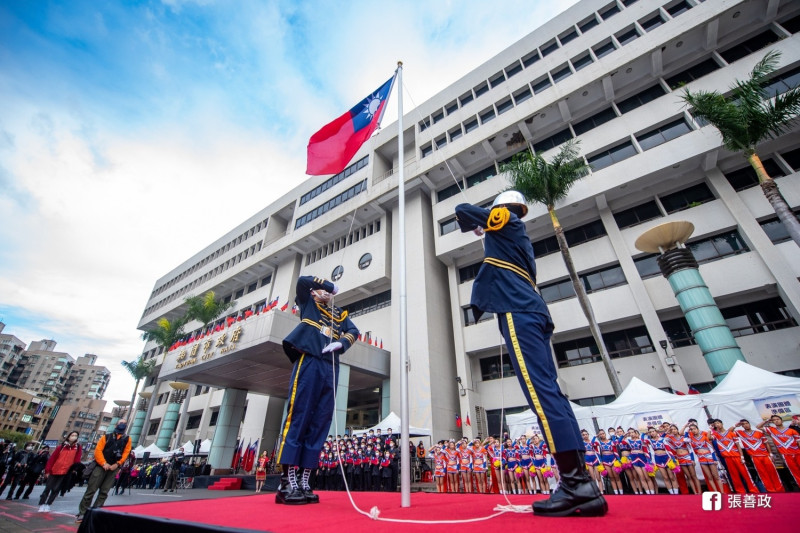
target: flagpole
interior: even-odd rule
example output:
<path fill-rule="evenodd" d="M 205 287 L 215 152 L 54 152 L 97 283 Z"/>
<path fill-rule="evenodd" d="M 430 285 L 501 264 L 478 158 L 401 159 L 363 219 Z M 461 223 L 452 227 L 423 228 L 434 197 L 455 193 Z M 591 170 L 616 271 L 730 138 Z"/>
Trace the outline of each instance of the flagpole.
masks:
<path fill-rule="evenodd" d="M 406 271 L 405 209 L 404 161 L 403 112 L 402 62 L 398 61 L 397 75 L 398 93 L 398 160 L 399 230 L 399 265 L 400 277 L 399 281 L 400 315 L 400 337 L 399 341 L 400 351 L 401 428 L 401 507 L 410 507 L 410 472 L 409 433 L 408 357 L 407 338 L 407 304 Z"/>

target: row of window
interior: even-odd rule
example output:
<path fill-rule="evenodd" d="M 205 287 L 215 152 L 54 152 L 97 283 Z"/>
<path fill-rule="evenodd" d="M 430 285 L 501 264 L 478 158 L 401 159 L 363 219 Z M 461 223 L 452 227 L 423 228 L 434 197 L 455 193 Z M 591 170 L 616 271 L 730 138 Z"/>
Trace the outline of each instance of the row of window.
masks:
<path fill-rule="evenodd" d="M 692 252 L 698 264 L 708 263 L 722 258 L 743 253 L 749 252 L 749 248 L 737 230 L 733 230 L 722 233 L 685 244 L 687 248 Z M 650 254 L 633 260 L 641 279 L 657 276 L 661 274 L 657 261 L 658 254 Z"/>
<path fill-rule="evenodd" d="M 362 192 L 367 191 L 367 181 L 366 179 L 344 191 L 340 194 L 314 209 L 298 218 L 295 223 L 295 229 L 298 229 L 326 213 L 330 210 L 351 199 Z"/>
<path fill-rule="evenodd" d="M 420 151 L 422 158 L 476 129 L 480 124 L 484 124 L 564 79 L 608 54 L 661 25 L 669 18 L 673 18 L 691 8 L 690 4 L 684 0 L 668 3 L 663 14 L 660 10 L 645 17 L 636 23 L 561 64 L 533 81 L 435 138 L 430 142 L 421 146 Z M 571 40 L 578 36 L 578 30 L 573 28 L 533 51 L 478 85 L 468 92 L 418 123 L 421 132 L 485 93 L 559 48 L 564 43 L 564 39 Z M 598 19 L 594 15 L 577 26 L 588 30 L 595 26 Z M 604 11 L 599 12 L 600 19 L 607 13 L 615 14 L 619 12 L 619 6 L 614 2 Z"/>
<path fill-rule="evenodd" d="M 351 318 L 366 314 L 390 306 L 391 304 L 391 290 L 388 290 L 352 303 L 343 307 Z"/>
<path fill-rule="evenodd" d="M 747 164 L 746 166 L 730 171 L 724 173 L 727 180 L 736 191 L 742 191 L 759 185 L 757 174 L 751 165 Z M 775 154 L 781 158 L 788 168 L 789 172 L 800 172 L 800 148 L 799 148 Z M 787 172 L 782 165 L 772 157 L 762 160 L 764 168 L 768 175 L 774 179 L 786 176 Z M 798 76 L 800 76 L 800 69 L 798 69 Z"/>
<path fill-rule="evenodd" d="M 440 222 L 440 235 L 445 235 L 454 231 L 459 228 L 456 217 L 454 216 Z M 489 209 L 494 201 L 490 200 L 479 206 L 485 209 Z"/>
<path fill-rule="evenodd" d="M 367 166 L 370 157 L 367 155 L 350 165 L 341 172 L 333 176 L 307 193 L 301 196 L 299 205 L 303 205 L 312 199 L 321 194 L 361 169 Z"/>
<path fill-rule="evenodd" d="M 324 246 L 307 254 L 305 264 L 307 266 L 360 240 L 381 231 L 381 222 L 378 220 L 355 229 L 348 234 L 331 242 Z"/>

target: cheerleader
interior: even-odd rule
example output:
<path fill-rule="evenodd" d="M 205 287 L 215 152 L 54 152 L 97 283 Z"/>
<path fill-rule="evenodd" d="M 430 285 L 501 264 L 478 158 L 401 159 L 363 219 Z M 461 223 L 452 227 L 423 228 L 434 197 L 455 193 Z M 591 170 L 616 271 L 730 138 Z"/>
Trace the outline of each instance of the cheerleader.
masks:
<path fill-rule="evenodd" d="M 667 489 L 670 494 L 679 494 L 678 484 L 675 475 L 674 470 L 679 468 L 678 464 L 670 450 L 669 443 L 664 435 L 660 435 L 654 427 L 648 427 L 648 443 L 655 463 Z"/>
<path fill-rule="evenodd" d="M 460 492 L 458 476 L 459 472 L 459 454 L 454 441 L 450 440 L 447 444 L 443 451 L 446 461 L 445 471 L 447 476 L 448 492 Z"/>
<path fill-rule="evenodd" d="M 696 423 L 693 422 L 688 424 L 688 431 L 685 435 L 689 438 L 689 443 L 698 459 L 709 491 L 723 492 L 723 489 L 718 470 L 716 453 L 706 431 L 700 431 Z"/>
<path fill-rule="evenodd" d="M 257 462 L 256 473 L 255 477 L 256 483 L 256 488 L 255 492 L 257 493 L 261 492 L 266 476 L 266 472 L 267 466 L 269 462 L 269 458 L 266 451 L 263 451 Z"/>
<path fill-rule="evenodd" d="M 472 444 L 472 461 L 473 477 L 475 478 L 477 485 L 477 492 L 483 494 L 487 493 L 487 478 L 486 474 L 489 457 L 489 453 L 484 443 L 481 443 L 480 439 L 476 438 Z"/>
<path fill-rule="evenodd" d="M 622 485 L 619 476 L 619 472 L 621 472 L 621 465 L 615 442 L 608 438 L 604 430 L 600 430 L 597 435 L 593 440 L 595 449 L 600 458 L 603 468 L 601 472 L 605 472 L 611 483 L 612 489 L 616 495 L 623 494 Z"/>
<path fill-rule="evenodd" d="M 443 452 L 441 445 L 437 444 L 432 449 L 429 454 L 432 458 L 434 466 L 434 477 L 436 484 L 437 492 L 442 493 L 446 492 L 446 481 L 445 477 L 447 460 L 446 456 Z"/>
<path fill-rule="evenodd" d="M 632 489 L 635 494 L 640 494 L 644 492 L 640 487 L 638 478 L 632 471 L 633 466 L 632 462 L 630 445 L 625 440 L 625 435 L 622 427 L 618 427 L 614 432 L 610 434 L 610 439 L 614 441 L 616 445 L 622 469 L 622 473 L 619 475 L 620 481 L 624 486 L 626 480 L 628 486 Z"/>
<path fill-rule="evenodd" d="M 532 456 L 532 463 L 534 468 L 535 476 L 538 481 L 542 494 L 549 494 L 549 483 L 545 475 L 546 472 L 552 472 L 548 462 L 549 451 L 546 444 L 540 439 L 542 438 L 536 433 L 532 438 L 530 449 Z"/>
<path fill-rule="evenodd" d="M 459 469 L 465 492 L 470 494 L 472 491 L 472 467 L 473 459 L 471 447 L 462 441 L 457 447 L 459 460 Z"/>
<path fill-rule="evenodd" d="M 523 480 L 529 494 L 535 494 L 535 482 L 534 480 L 536 476 L 531 454 L 530 444 L 531 440 L 521 440 L 518 451 L 520 460 L 520 466 L 522 470 Z"/>
<path fill-rule="evenodd" d="M 692 450 L 688 437 L 683 436 L 676 425 L 671 425 L 667 436 L 669 444 L 678 460 L 680 471 L 684 476 L 688 485 L 694 494 L 700 494 L 700 487 L 695 468 L 694 456 Z"/>
<path fill-rule="evenodd" d="M 507 490 L 512 494 L 520 494 L 520 487 L 516 476 L 518 468 L 522 468 L 519 465 L 519 458 L 518 453 L 511 439 L 507 439 L 505 447 L 503 451 L 506 467 L 505 476 L 506 474 Z"/>
<path fill-rule="evenodd" d="M 492 474 L 492 484 L 491 491 L 494 493 L 499 493 L 503 490 L 502 481 L 502 470 L 503 464 L 502 447 L 499 441 L 493 437 L 489 437 L 488 442 L 487 449 L 489 453 L 489 458 L 491 462 Z"/>
<path fill-rule="evenodd" d="M 641 488 L 641 494 L 656 494 L 654 485 L 648 473 L 653 469 L 646 443 L 640 437 L 638 430 L 630 427 L 624 441 L 630 448 L 630 457 L 633 472 L 633 476 L 637 478 L 638 484 Z"/>
<path fill-rule="evenodd" d="M 584 457 L 586 466 L 589 471 L 592 478 L 596 482 L 602 495 L 604 492 L 604 486 L 598 468 L 600 465 L 600 461 L 596 453 L 588 431 L 582 429 L 581 434 L 583 440 L 585 453 Z"/>

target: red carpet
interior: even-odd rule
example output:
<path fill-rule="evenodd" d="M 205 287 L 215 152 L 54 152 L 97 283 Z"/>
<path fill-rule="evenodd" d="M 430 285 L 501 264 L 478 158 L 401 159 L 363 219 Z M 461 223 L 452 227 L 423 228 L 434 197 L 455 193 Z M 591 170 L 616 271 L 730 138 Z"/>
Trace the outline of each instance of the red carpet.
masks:
<path fill-rule="evenodd" d="M 434 527 L 436 531 L 464 531 L 464 527 L 496 528 L 551 528 L 559 533 L 583 532 L 590 528 L 611 528 L 615 531 L 657 531 L 674 528 L 698 528 L 704 532 L 721 531 L 728 533 L 739 531 L 791 531 L 796 520 L 796 510 L 800 504 L 800 493 L 770 494 L 770 509 L 763 504 L 748 508 L 729 508 L 726 495 L 720 511 L 703 511 L 700 496 L 661 495 L 657 496 L 608 496 L 609 514 L 602 518 L 540 518 L 529 514 L 507 513 L 489 520 L 459 524 L 420 524 L 375 521 L 356 512 L 352 507 L 345 492 L 319 492 L 321 504 L 294 506 L 275 505 L 273 493 L 213 500 L 199 500 L 104 508 L 110 511 L 252 530 L 294 533 L 301 531 L 371 533 L 382 527 L 430 533 Z M 491 515 L 495 506 L 507 504 L 501 495 L 411 493 L 411 507 L 402 509 L 400 493 L 353 493 L 354 502 L 366 513 L 376 505 L 380 510 L 380 518 L 429 521 L 474 519 Z M 518 496 L 508 496 L 513 505 L 526 505 L 543 496 Z"/>

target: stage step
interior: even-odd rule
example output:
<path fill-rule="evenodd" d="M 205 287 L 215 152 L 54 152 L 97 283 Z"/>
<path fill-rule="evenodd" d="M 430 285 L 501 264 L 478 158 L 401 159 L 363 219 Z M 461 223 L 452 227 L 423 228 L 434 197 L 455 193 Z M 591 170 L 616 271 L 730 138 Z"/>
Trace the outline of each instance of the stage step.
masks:
<path fill-rule="evenodd" d="M 242 485 L 242 478 L 222 478 L 210 486 L 209 485 L 208 490 L 240 490 Z"/>

